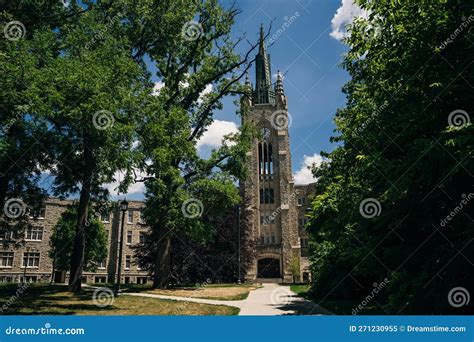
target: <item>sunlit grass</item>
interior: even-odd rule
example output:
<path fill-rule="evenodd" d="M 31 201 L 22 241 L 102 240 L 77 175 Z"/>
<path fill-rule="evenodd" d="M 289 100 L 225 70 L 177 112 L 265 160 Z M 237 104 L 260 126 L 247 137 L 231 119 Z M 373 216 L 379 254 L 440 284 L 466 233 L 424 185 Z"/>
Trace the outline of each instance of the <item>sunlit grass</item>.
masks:
<path fill-rule="evenodd" d="M 123 292 L 137 292 L 162 295 L 184 297 L 219 300 L 242 300 L 246 299 L 251 291 L 259 287 L 259 285 L 253 284 L 207 284 L 199 284 L 187 286 L 174 287 L 166 290 L 160 289 L 151 289 L 151 285 L 138 285 L 134 284 L 123 286 Z"/>
<path fill-rule="evenodd" d="M 152 298 L 127 296 L 125 295 L 114 298 L 113 303 L 104 307 L 96 306 L 92 298 L 94 289 L 84 288 L 83 294 L 77 295 L 66 291 L 66 286 L 54 286 L 32 284 L 9 305 L 7 303 L 17 291 L 18 285 L 0 285 L 0 304 L 1 314 L 14 315 L 235 315 L 239 313 L 239 308 L 217 305 L 212 305 Z"/>

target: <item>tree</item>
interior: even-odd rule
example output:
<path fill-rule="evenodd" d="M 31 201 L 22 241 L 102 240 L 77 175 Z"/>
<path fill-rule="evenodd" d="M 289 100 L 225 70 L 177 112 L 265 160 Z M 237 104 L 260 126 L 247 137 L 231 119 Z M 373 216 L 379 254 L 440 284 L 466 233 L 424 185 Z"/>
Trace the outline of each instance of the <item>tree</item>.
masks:
<path fill-rule="evenodd" d="M 39 174 L 52 163 L 52 157 L 47 147 L 52 145 L 53 140 L 46 128 L 47 122 L 36 115 L 31 89 L 37 76 L 36 70 L 43 68 L 49 55 L 55 53 L 55 46 L 44 44 L 46 42 L 35 39 L 33 32 L 51 30 L 60 24 L 64 6 L 57 2 L 52 2 L 41 6 L 22 1 L 18 2 L 0 1 L 0 21 L 2 25 L 2 38 L 0 42 L 0 85 L 2 89 L 0 100 L 0 204 L 2 212 L 8 211 L 6 200 L 13 200 L 22 207 L 25 215 L 27 206 L 33 211 L 39 208 L 46 194 L 38 185 Z"/>
<path fill-rule="evenodd" d="M 69 289 L 78 293 L 81 289 L 82 270 L 85 265 L 84 254 L 89 227 L 87 225 L 88 208 L 92 201 L 98 201 L 108 196 L 102 185 L 115 181 L 115 173 L 119 170 L 130 170 L 132 163 L 132 149 L 134 133 L 134 123 L 139 112 L 139 105 L 144 94 L 151 91 L 147 73 L 144 66 L 135 62 L 131 55 L 132 46 L 126 36 L 122 36 L 120 29 L 122 20 L 120 16 L 111 17 L 106 3 L 96 4 L 86 1 L 81 7 L 73 1 L 68 7 L 69 16 L 59 32 L 48 31 L 38 35 L 38 39 L 48 40 L 52 45 L 59 45 L 61 53 L 53 58 L 39 75 L 39 79 L 36 83 L 37 97 L 46 98 L 36 110 L 50 123 L 50 129 L 55 137 L 56 144 L 51 146 L 56 158 L 50 173 L 54 176 L 53 193 L 60 196 L 75 194 L 79 194 L 73 252 L 71 256 Z M 126 177 L 123 181 L 120 189 L 125 189 L 130 179 Z"/>
<path fill-rule="evenodd" d="M 294 253 L 290 261 L 290 271 L 293 277 L 293 284 L 299 278 L 300 274 L 300 256 L 296 253 Z"/>
<path fill-rule="evenodd" d="M 144 215 L 152 231 L 147 243 L 140 252 L 144 260 L 153 260 L 144 266 L 154 275 L 154 287 L 166 288 L 170 284 L 171 254 L 171 243 L 174 233 L 183 232 L 198 239 L 209 235 L 210 225 L 200 218 L 203 211 L 219 213 L 239 202 L 234 183 L 237 177 L 244 177 L 246 155 L 253 132 L 250 127 L 242 127 L 240 134 L 228 137 L 223 147 L 214 151 L 209 159 L 202 159 L 197 152 L 196 144 L 213 120 L 213 111 L 222 107 L 221 99 L 226 96 L 243 92 L 239 82 L 250 65 L 250 56 L 257 44 L 251 45 L 246 55 L 240 56 L 233 51 L 242 38 L 234 41 L 229 37 L 234 18 L 239 12 L 234 8 L 224 9 L 214 0 L 185 5 L 170 2 L 168 10 L 176 14 L 172 17 L 176 22 L 168 29 L 164 46 L 144 44 L 138 48 L 137 58 L 147 52 L 156 67 L 158 76 L 163 85 L 158 94 L 143 106 L 146 118 L 138 129 L 137 168 L 146 176 L 136 181 L 143 181 L 146 187 L 146 207 Z M 152 17 L 141 24 L 143 28 L 142 36 L 152 35 L 147 30 L 155 26 L 157 18 Z M 204 89 L 212 85 L 212 91 L 203 95 Z M 150 39 L 155 42 L 160 40 Z"/>
<path fill-rule="evenodd" d="M 232 75 L 239 68 L 248 68 L 250 52 L 241 58 L 232 51 L 243 38 L 233 42 L 230 38 L 230 30 L 237 9 L 223 10 L 216 0 L 196 2 L 118 0 L 113 2 L 71 1 L 67 7 L 42 3 L 24 19 L 33 45 L 24 51 L 28 58 L 40 56 L 31 70 L 33 76 L 27 97 L 32 103 L 27 113 L 42 123 L 40 132 L 52 137 L 47 150 L 53 157 L 44 166 L 31 158 L 27 160 L 37 172 L 48 168 L 55 181 L 51 191 L 59 197 L 78 193 L 77 225 L 70 269 L 70 290 L 78 292 L 84 260 L 87 210 L 91 202 L 106 199 L 107 193 L 101 185 L 115 181 L 114 176 L 120 169 L 125 175 L 119 190 L 125 193 L 137 170 L 146 174 L 148 219 L 155 228 L 154 240 L 161 247 L 154 250 L 155 274 L 164 272 L 165 276 L 156 276 L 154 281 L 166 283 L 169 266 L 159 271 L 159 265 L 168 265 L 169 238 L 160 227 L 172 230 L 172 226 L 182 222 L 196 237 L 209 226 L 198 220 L 180 220 L 176 218 L 184 201 L 205 192 L 215 193 L 216 197 L 209 196 L 209 202 L 222 208 L 236 204 L 235 176 L 241 176 L 248 130 L 242 130 L 245 134 L 229 137 L 228 145 L 215 152 L 209 160 L 203 160 L 196 154 L 196 142 L 212 122 L 212 111 L 221 107 L 220 98 L 240 91 L 239 81 L 243 74 Z M 150 96 L 153 88 L 145 60 L 151 60 L 158 70 L 157 75 L 164 84 L 158 96 Z M 8 6 L 14 17 L 23 11 L 21 6 Z M 208 85 L 214 86 L 211 93 L 200 96 Z M 51 16 L 42 14 L 51 8 Z M 26 184 L 26 177 L 19 183 Z M 156 214 L 162 214 L 158 220 Z"/>
<path fill-rule="evenodd" d="M 54 227 L 50 241 L 50 246 L 49 257 L 55 261 L 55 269 L 65 271 L 69 270 L 71 257 L 73 250 L 74 235 L 76 234 L 76 229 L 77 207 L 69 207 L 62 215 Z M 84 269 L 88 271 L 95 271 L 97 266 L 100 262 L 105 261 L 107 256 L 107 236 L 104 226 L 96 216 L 92 214 L 92 210 L 89 208 L 87 223 L 87 231 L 84 256 Z"/>
<path fill-rule="evenodd" d="M 472 153 L 474 140 L 473 127 L 469 122 L 472 99 L 473 66 L 469 58 L 474 31 L 466 28 L 472 17 L 473 4 L 461 1 L 451 1 L 443 3 L 411 1 L 374 1 L 362 0 L 358 4 L 370 12 L 367 19 L 358 18 L 350 28 L 350 34 L 346 41 L 351 48 L 342 64 L 352 77 L 344 88 L 348 99 L 346 108 L 339 110 L 335 119 L 338 135 L 332 140 L 340 145 L 333 152 L 323 154 L 328 160 L 313 172 L 319 178 L 313 208 L 310 231 L 315 247 L 312 257 L 313 291 L 323 296 L 350 298 L 362 297 L 384 278 L 389 278 L 389 284 L 376 299 L 390 312 L 445 312 L 455 309 L 448 305 L 448 292 L 455 287 L 469 287 L 473 282 L 472 272 L 464 272 L 472 267 L 473 251 L 469 246 L 473 237 L 473 223 L 467 212 L 473 203 L 468 200 L 474 167 Z M 457 213 L 454 218 L 449 217 L 454 209 Z"/>

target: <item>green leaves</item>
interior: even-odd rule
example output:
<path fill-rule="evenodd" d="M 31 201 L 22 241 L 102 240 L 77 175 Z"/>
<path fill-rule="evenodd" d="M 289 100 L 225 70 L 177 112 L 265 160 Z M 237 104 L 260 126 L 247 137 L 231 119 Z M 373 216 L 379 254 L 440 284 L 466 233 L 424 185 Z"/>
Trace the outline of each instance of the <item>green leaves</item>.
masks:
<path fill-rule="evenodd" d="M 73 243 L 76 232 L 77 208 L 71 207 L 62 213 L 60 218 L 54 227 L 50 242 L 50 246 L 49 257 L 56 261 L 56 270 L 68 271 L 73 247 Z M 98 218 L 91 214 L 93 210 L 89 209 L 88 223 L 87 228 L 85 250 L 85 270 L 90 271 L 95 271 L 99 262 L 105 262 L 107 257 L 107 234 L 103 225 Z"/>
<path fill-rule="evenodd" d="M 314 289 L 321 295 L 358 297 L 362 288 L 366 289 L 386 275 L 392 284 L 376 299 L 391 313 L 408 304 L 404 312 L 446 312 L 446 294 L 455 284 L 471 284 L 474 279 L 459 270 L 471 266 L 455 254 L 473 235 L 473 224 L 462 212 L 450 221 L 450 229 L 437 233 L 441 220 L 460 204 L 463 194 L 469 192 L 474 166 L 471 155 L 474 141 L 468 117 L 472 117 L 471 88 L 462 78 L 472 80 L 472 64 L 469 57 L 474 31 L 466 29 L 442 49 L 436 49 L 459 28 L 461 17 L 467 18 L 474 6 L 456 0 L 448 4 L 408 1 L 359 1 L 364 8 L 371 11 L 369 18 L 354 21 L 348 41 L 350 49 L 343 64 L 353 77 L 344 88 L 348 99 L 346 108 L 338 111 L 335 119 L 339 135 L 332 140 L 342 143 L 314 173 L 319 177 L 309 231 L 316 244 L 313 257 Z M 364 218 L 358 210 L 360 201 L 367 198 L 376 198 L 381 204 L 381 214 L 371 219 Z M 378 34 L 368 40 L 366 35 L 378 27 Z M 339 283 L 349 275 L 357 281 Z M 451 258 L 453 267 L 445 267 Z M 472 260 L 473 255 L 470 251 L 466 257 Z"/>

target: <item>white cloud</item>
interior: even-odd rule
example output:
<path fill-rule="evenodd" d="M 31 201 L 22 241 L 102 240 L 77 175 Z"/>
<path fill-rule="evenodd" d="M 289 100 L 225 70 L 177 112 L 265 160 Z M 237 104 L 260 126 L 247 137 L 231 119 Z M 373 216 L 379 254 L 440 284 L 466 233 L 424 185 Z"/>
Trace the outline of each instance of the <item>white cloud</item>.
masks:
<path fill-rule="evenodd" d="M 367 18 L 368 14 L 366 10 L 361 9 L 358 5 L 354 3 L 354 0 L 342 0 L 341 6 L 338 9 L 331 22 L 332 30 L 330 36 L 338 40 L 341 40 L 347 36 L 347 32 L 345 28 L 348 24 L 352 23 L 355 17 L 362 17 Z"/>
<path fill-rule="evenodd" d="M 159 81 L 157 82 L 156 82 L 153 88 L 153 90 L 152 94 L 156 96 L 159 95 L 160 90 L 165 86 L 164 82 Z"/>
<path fill-rule="evenodd" d="M 238 133 L 238 128 L 236 123 L 229 121 L 214 120 L 214 122 L 208 127 L 206 131 L 197 143 L 197 148 L 200 149 L 205 146 L 211 148 L 219 148 L 222 144 L 223 137 L 231 133 Z"/>
<path fill-rule="evenodd" d="M 109 190 L 110 195 L 115 196 L 119 195 L 117 189 L 120 183 L 124 176 L 123 172 L 117 171 L 114 176 L 115 180 L 117 181 L 109 184 L 105 184 L 104 187 L 105 188 Z M 135 183 L 132 183 L 128 189 L 127 194 L 124 195 L 140 194 L 143 194 L 145 189 L 144 182 L 139 182 Z M 139 172 L 137 172 L 137 178 L 142 179 L 140 178 L 145 177 L 145 174 L 143 174 Z M 123 195 L 125 194 L 120 194 Z"/>
<path fill-rule="evenodd" d="M 200 94 L 198 101 L 198 104 L 201 104 L 203 101 L 203 96 L 204 96 L 212 92 L 213 88 L 213 84 L 207 84 L 205 88 Z M 157 96 L 165 85 L 165 83 L 161 81 L 157 81 L 159 82 L 155 82 L 153 89 L 152 94 L 153 95 Z M 181 87 L 185 88 L 189 87 L 189 82 L 185 81 L 181 83 Z"/>
<path fill-rule="evenodd" d="M 320 165 L 324 159 L 319 154 L 315 154 L 312 156 L 304 156 L 304 159 L 300 169 L 293 175 L 296 184 L 301 185 L 312 183 L 316 181 L 311 171 L 313 164 Z"/>
<path fill-rule="evenodd" d="M 208 94 L 212 92 L 213 88 L 213 85 L 212 84 L 208 84 L 205 88 L 201 93 L 200 96 L 203 96 Z"/>
<path fill-rule="evenodd" d="M 201 92 L 198 100 L 198 104 L 202 104 L 204 96 L 211 93 L 213 89 L 213 85 L 212 84 L 208 84 L 202 92 Z"/>

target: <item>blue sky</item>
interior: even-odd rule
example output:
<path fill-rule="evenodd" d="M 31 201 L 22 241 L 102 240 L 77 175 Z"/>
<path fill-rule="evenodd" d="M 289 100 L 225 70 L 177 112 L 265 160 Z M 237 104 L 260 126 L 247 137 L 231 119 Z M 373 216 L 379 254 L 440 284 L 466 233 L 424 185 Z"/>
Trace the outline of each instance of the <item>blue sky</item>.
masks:
<path fill-rule="evenodd" d="M 292 155 L 293 171 L 296 184 L 306 184 L 314 181 L 311 173 L 307 166 L 321 161 L 319 154 L 323 151 L 331 151 L 335 146 L 328 141 L 334 133 L 333 117 L 337 109 L 345 106 L 345 97 L 341 89 L 349 79 L 348 73 L 340 68 L 343 54 L 347 51 L 347 46 L 340 41 L 345 32 L 344 25 L 352 21 L 353 17 L 362 14 L 359 8 L 354 5 L 352 0 L 236 0 L 236 6 L 243 12 L 237 16 L 234 31 L 235 36 L 245 35 L 250 42 L 258 41 L 260 24 L 267 30 L 273 21 L 270 37 L 280 29 L 284 32 L 278 35 L 268 50 L 271 56 L 272 74 L 276 75 L 278 69 L 285 74 L 284 85 L 289 104 L 289 113 L 292 119 L 292 123 L 289 129 Z M 240 122 L 234 103 L 235 98 L 229 98 L 224 101 L 224 109 L 214 114 L 215 120 L 198 144 L 199 151 L 203 157 L 209 155 L 211 150 L 221 144 L 223 135 L 236 131 Z M 135 199 L 143 199 L 143 183 L 132 185 L 126 198 Z M 244 42 L 239 48 L 239 52 L 244 53 L 250 46 Z M 235 0 L 222 0 L 223 6 L 230 6 Z M 254 84 L 255 72 L 252 67 L 250 75 Z M 113 195 L 116 183 L 108 187 Z M 158 87 L 160 82 L 155 77 Z"/>
<path fill-rule="evenodd" d="M 273 21 L 270 37 L 275 38 L 268 50 L 271 56 L 272 74 L 276 75 L 278 69 L 285 74 L 284 85 L 289 105 L 289 113 L 293 121 L 289 129 L 295 184 L 304 184 L 315 181 L 307 167 L 313 163 L 321 160 L 319 155 L 321 151 L 331 151 L 335 146 L 328 141 L 334 133 L 333 119 L 337 109 L 345 106 L 345 97 L 341 89 L 349 79 L 348 75 L 340 66 L 343 54 L 347 51 L 347 47 L 340 41 L 345 33 L 344 27 L 356 16 L 365 14 L 350 0 L 235 0 L 235 5 L 243 12 L 237 16 L 234 31 L 236 37 L 245 34 L 247 39 L 253 42 L 258 40 L 260 24 L 267 30 Z M 215 114 L 215 121 L 197 145 L 202 156 L 209 155 L 211 149 L 219 146 L 223 135 L 236 131 L 241 119 L 237 117 L 233 98 L 224 100 L 224 109 Z M 126 198 L 133 199 L 143 199 L 143 183 L 138 183 L 131 186 Z M 44 173 L 42 185 L 46 187 L 51 184 L 51 177 Z M 117 183 L 106 185 L 115 198 Z M 246 42 L 239 47 L 241 53 L 246 52 L 249 46 Z M 228 7 L 234 0 L 221 0 L 223 5 Z M 253 84 L 255 70 L 252 68 L 250 75 Z M 156 75 L 153 80 L 159 85 Z M 153 65 L 148 63 L 153 72 Z M 272 35 L 280 30 L 280 34 Z"/>
<path fill-rule="evenodd" d="M 329 141 L 334 129 L 333 117 L 337 109 L 345 105 L 345 97 L 341 89 L 350 77 L 340 66 L 343 54 L 348 48 L 339 40 L 330 35 L 335 29 L 332 21 L 341 4 L 341 0 L 237 0 L 236 5 L 243 12 L 236 18 L 235 34 L 245 34 L 250 41 L 257 41 L 261 22 L 267 30 L 273 20 L 272 34 L 280 29 L 284 32 L 276 38 L 268 51 L 271 56 L 272 74 L 276 74 L 278 69 L 285 74 L 284 85 L 289 104 L 289 112 L 292 118 L 290 133 L 293 169 L 298 182 L 308 181 L 309 173 L 299 174 L 306 157 L 312 157 L 322 151 L 331 151 L 334 147 Z M 224 110 L 216 114 L 215 120 L 239 122 L 235 114 L 235 109 L 230 100 L 225 102 Z M 346 1 L 345 13 L 339 13 L 339 23 L 349 18 L 354 9 L 351 1 Z M 319 159 L 317 157 L 306 158 L 306 163 Z M 250 75 L 253 83 L 255 77 L 253 67 Z M 248 48 L 248 44 L 242 44 L 241 52 Z M 222 125 L 214 128 L 222 130 Z M 292 22 L 285 27 L 285 22 Z M 232 2 L 226 0 L 224 4 Z"/>

